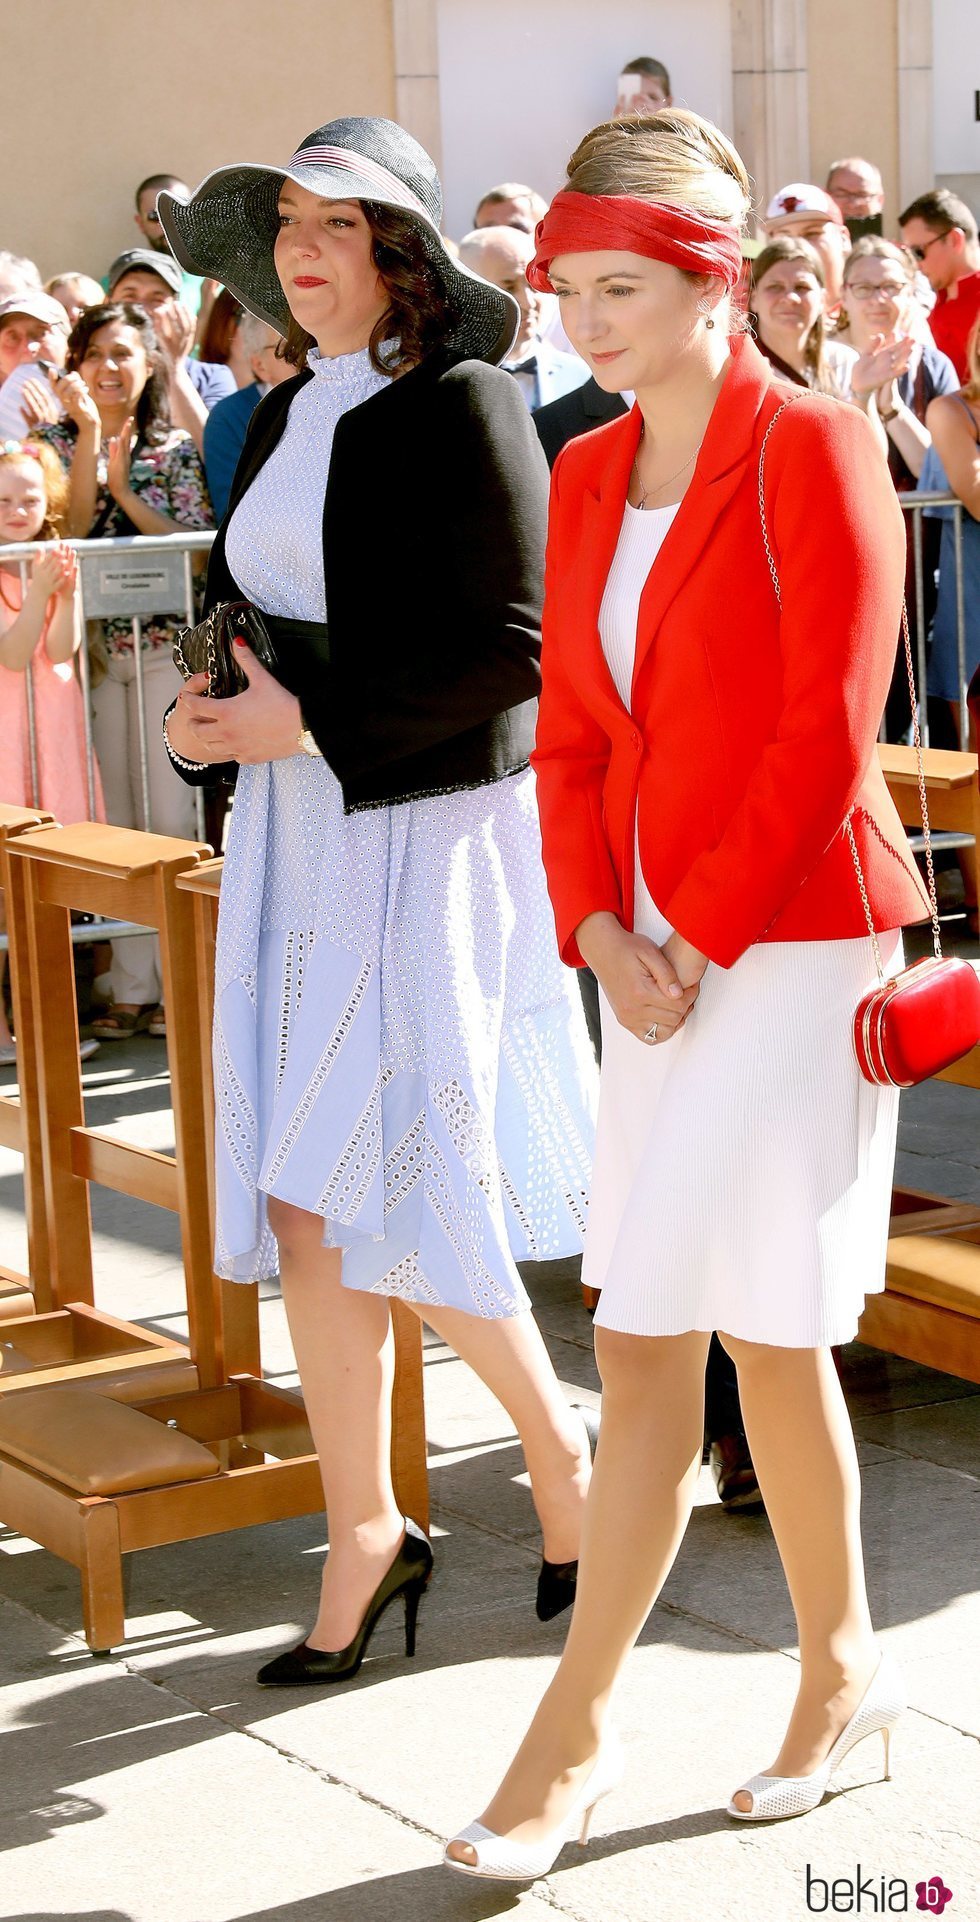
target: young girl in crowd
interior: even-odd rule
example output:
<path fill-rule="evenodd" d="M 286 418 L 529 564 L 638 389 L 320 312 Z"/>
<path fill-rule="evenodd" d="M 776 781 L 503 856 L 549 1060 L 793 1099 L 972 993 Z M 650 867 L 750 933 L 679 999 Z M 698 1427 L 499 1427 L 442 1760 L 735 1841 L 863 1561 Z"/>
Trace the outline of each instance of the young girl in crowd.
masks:
<path fill-rule="evenodd" d="M 34 558 L 26 590 L 22 588 L 20 562 L 0 560 L 0 804 L 43 807 L 64 825 L 90 818 L 82 698 L 73 663 L 82 635 L 74 550 L 59 542 Z M 0 544 L 57 541 L 67 507 L 68 483 L 56 454 L 38 442 L 0 442 Z M 7 954 L 0 952 L 0 1061 L 15 1058 L 2 998 Z M 32 677 L 36 738 L 37 788 L 32 775 L 26 683 L 28 666 Z M 95 813 L 105 818 L 97 768 L 95 772 Z"/>

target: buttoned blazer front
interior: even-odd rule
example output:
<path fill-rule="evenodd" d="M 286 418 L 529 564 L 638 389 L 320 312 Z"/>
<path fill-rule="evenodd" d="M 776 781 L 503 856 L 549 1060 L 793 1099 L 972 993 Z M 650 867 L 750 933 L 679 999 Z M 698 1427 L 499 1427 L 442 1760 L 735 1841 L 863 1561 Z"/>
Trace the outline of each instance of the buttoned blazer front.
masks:
<path fill-rule="evenodd" d="M 927 901 L 878 763 L 876 737 L 894 663 L 905 570 L 904 526 L 887 468 L 867 422 L 855 407 L 778 383 L 750 339 L 737 338 L 692 478 L 641 595 L 630 708 L 619 699 L 601 648 L 598 611 L 618 539 L 642 422 L 639 410 L 567 445 L 554 467 L 546 571 L 542 692 L 534 754 L 545 862 L 563 958 L 582 964 L 574 932 L 588 913 L 608 909 L 632 926 L 635 844 L 649 891 L 667 921 L 713 961 L 728 967 L 755 941 L 800 941 L 860 936 L 867 926 L 844 825 L 850 809 L 873 916 L 879 930 L 924 919 Z M 792 401 L 773 428 L 765 455 L 765 513 L 783 599 L 778 603 L 763 541 L 759 491 L 760 453 L 768 422 L 791 395 Z"/>

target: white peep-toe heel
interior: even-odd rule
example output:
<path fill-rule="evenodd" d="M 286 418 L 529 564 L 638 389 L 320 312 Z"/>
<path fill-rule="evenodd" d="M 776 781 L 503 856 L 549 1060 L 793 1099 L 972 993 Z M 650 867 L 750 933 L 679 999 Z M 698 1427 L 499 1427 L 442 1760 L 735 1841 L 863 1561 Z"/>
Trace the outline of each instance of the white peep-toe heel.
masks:
<path fill-rule="evenodd" d="M 597 1760 L 562 1823 L 537 1843 L 528 1844 L 497 1834 L 479 1822 L 473 1822 L 451 1840 L 472 1846 L 476 1859 L 472 1864 L 456 1860 L 448 1854 L 448 1845 L 443 1860 L 448 1868 L 466 1875 L 511 1881 L 532 1881 L 549 1874 L 566 1842 L 577 1836 L 580 1846 L 587 1846 L 593 1813 L 598 1803 L 619 1785 L 624 1771 L 624 1755 L 618 1737 L 605 1737 Z"/>
<path fill-rule="evenodd" d="M 890 1779 L 890 1731 L 907 1704 L 900 1671 L 891 1657 L 883 1651 L 876 1671 L 855 1711 L 834 1744 L 821 1767 L 811 1775 L 797 1778 L 758 1774 L 745 1783 L 737 1793 L 748 1793 L 752 1798 L 752 1808 L 747 1811 L 737 1808 L 731 1800 L 727 1806 L 727 1813 L 736 1819 L 746 1821 L 770 1821 L 794 1817 L 808 1812 L 817 1807 L 831 1783 L 836 1769 L 850 1750 L 872 1733 L 881 1733 L 884 1747 L 884 1779 Z"/>

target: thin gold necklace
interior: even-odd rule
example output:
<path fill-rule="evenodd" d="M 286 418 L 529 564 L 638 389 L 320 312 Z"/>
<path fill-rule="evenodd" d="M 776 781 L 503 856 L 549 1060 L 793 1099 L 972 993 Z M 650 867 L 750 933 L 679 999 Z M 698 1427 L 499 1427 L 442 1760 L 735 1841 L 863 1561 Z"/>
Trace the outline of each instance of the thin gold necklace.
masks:
<path fill-rule="evenodd" d="M 702 440 L 691 455 L 676 472 L 651 489 L 645 488 L 640 475 L 638 465 L 639 445 L 637 450 L 637 454 L 634 458 L 632 470 L 640 496 L 637 506 L 639 510 L 644 509 L 649 495 L 657 493 L 667 487 L 675 480 L 697 459 L 703 440 L 703 435 Z"/>

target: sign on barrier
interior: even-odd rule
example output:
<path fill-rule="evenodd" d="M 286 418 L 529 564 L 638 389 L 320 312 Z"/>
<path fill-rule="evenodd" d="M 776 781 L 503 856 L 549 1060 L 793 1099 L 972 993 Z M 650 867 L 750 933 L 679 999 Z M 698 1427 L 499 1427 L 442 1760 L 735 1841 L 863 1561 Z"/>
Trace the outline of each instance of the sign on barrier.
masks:
<path fill-rule="evenodd" d="M 110 552 L 79 553 L 85 617 L 106 618 L 173 614 L 188 619 L 185 557 L 182 552 L 134 552 L 130 555 L 115 547 Z"/>

